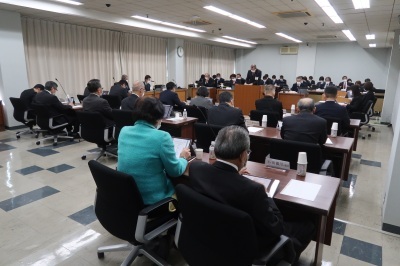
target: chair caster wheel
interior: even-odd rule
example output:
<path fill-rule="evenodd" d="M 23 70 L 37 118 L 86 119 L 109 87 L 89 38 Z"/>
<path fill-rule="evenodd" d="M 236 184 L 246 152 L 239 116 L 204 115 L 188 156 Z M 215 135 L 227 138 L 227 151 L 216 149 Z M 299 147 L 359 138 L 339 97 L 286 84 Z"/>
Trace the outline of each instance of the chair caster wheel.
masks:
<path fill-rule="evenodd" d="M 104 254 L 102 251 L 101 253 L 97 253 L 98 259 L 103 259 L 104 258 Z"/>
<path fill-rule="evenodd" d="M 365 139 L 365 136 L 363 136 L 362 139 Z"/>
<path fill-rule="evenodd" d="M 36 133 L 35 138 L 38 138 L 39 136 L 39 134 L 37 134 Z"/>
<path fill-rule="evenodd" d="M 57 143 L 53 143 L 53 146 L 57 146 L 59 144 Z"/>
<path fill-rule="evenodd" d="M 375 129 L 376 128 L 372 127 L 372 131 L 375 131 Z"/>
<path fill-rule="evenodd" d="M 371 136 L 371 134 L 368 134 L 369 139 Z"/>
<path fill-rule="evenodd" d="M 20 136 L 18 135 L 15 137 L 18 139 L 20 139 Z"/>
<path fill-rule="evenodd" d="M 80 158 L 83 160 L 87 159 L 86 158 L 86 155 L 84 155 Z M 103 256 L 104 258 L 104 254 L 103 252 Z M 99 253 L 98 252 L 98 254 L 99 254 Z"/>
<path fill-rule="evenodd" d="M 40 141 L 38 141 L 37 140 L 36 145 L 40 145 Z"/>

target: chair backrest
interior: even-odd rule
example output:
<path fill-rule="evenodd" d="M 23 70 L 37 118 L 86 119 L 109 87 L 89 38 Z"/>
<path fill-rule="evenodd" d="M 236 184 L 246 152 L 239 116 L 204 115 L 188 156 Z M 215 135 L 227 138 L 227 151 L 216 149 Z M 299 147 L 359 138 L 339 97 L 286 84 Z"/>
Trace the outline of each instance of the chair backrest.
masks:
<path fill-rule="evenodd" d="M 205 107 L 199 106 L 190 106 L 188 105 L 184 108 L 186 108 L 188 117 L 193 117 L 198 118 L 197 122 L 202 123 L 206 123 L 207 121 L 207 110 Z"/>
<path fill-rule="evenodd" d="M 80 103 L 82 103 L 85 97 L 86 96 L 82 95 L 78 94 L 77 97 Z"/>
<path fill-rule="evenodd" d="M 142 198 L 133 177 L 124 173 L 112 169 L 92 159 L 88 164 L 97 187 L 96 192 L 97 192 L 95 202 L 95 212 L 99 221 L 106 230 L 113 235 L 121 239 L 126 240 L 131 242 L 135 242 L 135 233 L 138 216 L 144 206 Z"/>
<path fill-rule="evenodd" d="M 56 129 L 52 128 L 50 128 L 50 119 L 53 118 L 51 111 L 52 106 L 51 105 L 32 103 L 32 107 L 36 114 L 36 122 L 38 126 L 42 129 L 52 131 L 52 130 L 57 131 L 61 131 L 68 125 L 68 121 L 66 117 L 62 115 L 59 117 L 57 117 L 58 121 L 53 121 L 52 126 L 58 126 L 57 128 Z M 57 125 L 62 125 L 64 126 L 59 126 Z"/>
<path fill-rule="evenodd" d="M 115 133 L 114 137 L 117 141 L 121 130 L 124 126 L 130 126 L 134 125 L 134 120 L 132 111 L 128 110 L 113 109 L 112 112 L 113 119 L 115 122 Z"/>
<path fill-rule="evenodd" d="M 196 147 L 198 148 L 202 148 L 204 152 L 209 152 L 209 147 L 212 141 L 214 141 L 220 129 L 221 129 L 225 126 L 209 125 L 211 124 L 201 123 L 195 123 L 194 126 L 196 138 Z"/>
<path fill-rule="evenodd" d="M 121 100 L 119 96 L 117 95 L 104 95 L 104 93 L 101 97 L 107 100 L 110 105 L 111 108 L 114 109 L 119 109 L 121 105 Z"/>
<path fill-rule="evenodd" d="M 23 101 L 19 98 L 9 97 L 11 98 L 9 98 L 14 108 L 13 115 L 14 118 L 18 121 L 25 124 L 29 121 L 26 121 L 25 118 L 25 112 L 28 110 Z"/>
<path fill-rule="evenodd" d="M 339 137 L 342 133 L 343 124 L 342 126 L 343 121 L 341 119 L 332 117 L 323 117 L 327 122 L 327 134 L 330 135 L 331 133 L 332 124 L 335 122 L 338 123 L 338 129 L 337 134 Z"/>
<path fill-rule="evenodd" d="M 278 112 L 268 111 L 255 110 L 251 110 L 250 113 L 250 119 L 255 121 L 259 121 L 261 127 L 261 124 L 263 115 L 267 115 L 267 127 L 276 127 L 278 123 L 279 118 L 279 114 Z"/>
<path fill-rule="evenodd" d="M 368 116 L 371 117 L 374 115 L 374 108 L 377 101 L 377 97 L 374 97 L 372 105 L 368 111 Z"/>
<path fill-rule="evenodd" d="M 308 163 L 307 168 L 307 172 L 319 174 L 322 164 L 322 156 L 321 149 L 320 145 L 316 144 L 294 141 L 285 140 L 279 139 L 269 139 L 270 149 L 270 157 L 274 159 L 284 160 L 290 162 L 290 169 L 297 169 L 297 161 L 299 152 L 307 152 L 307 159 Z"/>
<path fill-rule="evenodd" d="M 190 266 L 217 265 L 225 265 L 236 266 L 251 265 L 258 251 L 256 233 L 252 219 L 247 213 L 216 201 L 197 192 L 185 185 L 177 185 L 176 192 L 179 203 L 179 207 L 182 217 L 181 222 L 182 222 L 179 234 L 178 248 L 186 261 Z"/>
<path fill-rule="evenodd" d="M 104 131 L 106 127 L 106 124 L 102 115 L 98 112 L 81 111 L 77 111 L 76 114 L 81 125 L 81 129 L 80 134 L 83 139 L 89 142 L 98 144 L 102 145 L 108 143 L 104 139 Z"/>

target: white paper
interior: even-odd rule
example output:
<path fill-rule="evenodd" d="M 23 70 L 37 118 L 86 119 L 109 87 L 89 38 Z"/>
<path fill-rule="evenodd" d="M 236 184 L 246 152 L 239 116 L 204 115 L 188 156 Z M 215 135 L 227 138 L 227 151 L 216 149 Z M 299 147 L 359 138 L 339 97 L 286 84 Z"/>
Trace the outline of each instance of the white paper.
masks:
<path fill-rule="evenodd" d="M 189 139 L 173 138 L 174 148 L 176 155 L 177 158 L 181 157 L 180 156 L 181 151 L 185 148 L 188 148 L 190 144 L 191 141 Z"/>
<path fill-rule="evenodd" d="M 177 117 L 179 118 L 173 117 L 174 118 L 169 118 L 165 120 L 173 121 L 177 121 L 184 120 L 184 118 L 182 117 Z"/>
<path fill-rule="evenodd" d="M 263 128 L 253 127 L 248 127 L 249 132 L 252 133 L 258 132 L 263 130 Z"/>
<path fill-rule="evenodd" d="M 76 105 L 71 107 L 74 109 L 77 109 L 82 108 L 82 105 Z"/>
<path fill-rule="evenodd" d="M 329 139 L 331 138 L 327 138 L 327 139 L 325 143 L 325 144 L 329 145 L 333 145 L 333 142 Z"/>
<path fill-rule="evenodd" d="M 281 194 L 307 200 L 314 201 L 322 185 L 302 181 L 296 180 L 290 180 L 288 184 L 285 187 L 280 194 Z"/>

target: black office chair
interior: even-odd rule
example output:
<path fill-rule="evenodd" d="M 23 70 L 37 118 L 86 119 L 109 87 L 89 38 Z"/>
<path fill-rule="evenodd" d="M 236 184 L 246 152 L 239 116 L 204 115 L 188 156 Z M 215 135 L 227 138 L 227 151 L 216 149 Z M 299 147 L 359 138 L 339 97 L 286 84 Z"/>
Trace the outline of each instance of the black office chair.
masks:
<path fill-rule="evenodd" d="M 80 111 L 75 112 L 81 125 L 80 130 L 80 134 L 83 139 L 89 142 L 97 144 L 101 149 L 97 158 L 96 157 L 96 161 L 101 157 L 105 155 L 117 156 L 116 147 L 110 145 L 114 139 L 112 136 L 113 129 L 113 125 L 106 125 L 103 117 L 100 113 L 96 112 Z M 87 155 L 85 153 L 81 158 L 85 160 Z"/>
<path fill-rule="evenodd" d="M 273 127 L 275 128 L 277 126 L 279 118 L 279 113 L 277 112 L 269 111 L 251 110 L 250 113 L 250 119 L 255 121 L 259 121 L 260 127 L 262 124 L 262 119 L 263 115 L 267 115 L 267 127 Z"/>
<path fill-rule="evenodd" d="M 119 134 L 121 130 L 124 126 L 133 126 L 135 121 L 134 120 L 133 116 L 133 112 L 129 110 L 127 110 L 113 109 L 112 112 L 113 120 L 115 121 L 114 134 L 113 132 L 114 139 L 118 141 Z"/>
<path fill-rule="evenodd" d="M 327 160 L 323 161 L 322 153 L 320 145 L 318 144 L 309 143 L 294 141 L 278 139 L 269 139 L 270 151 L 270 158 L 286 161 L 290 163 L 290 169 L 297 169 L 297 165 L 298 155 L 299 152 L 306 152 L 308 165 L 307 166 L 307 172 L 324 175 L 328 175 L 333 176 L 333 165 L 331 160 Z"/>
<path fill-rule="evenodd" d="M 78 94 L 77 97 L 80 103 L 82 103 L 84 99 L 86 96 Z"/>
<path fill-rule="evenodd" d="M 22 123 L 26 126 L 30 128 L 24 131 L 20 131 L 16 132 L 16 138 L 19 139 L 21 135 L 29 133 L 34 134 L 37 139 L 39 134 L 39 129 L 35 129 L 33 128 L 36 124 L 36 118 L 31 109 L 27 108 L 20 98 L 17 98 L 11 97 L 9 98 L 14 108 L 13 115 L 14 119 Z"/>
<path fill-rule="evenodd" d="M 111 108 L 114 109 L 119 109 L 121 105 L 121 100 L 119 96 L 115 95 L 107 95 L 103 94 L 101 97 L 104 99 L 106 99 L 110 105 Z M 104 94 L 104 91 L 103 92 Z"/>
<path fill-rule="evenodd" d="M 289 263 L 293 263 L 295 258 L 295 253 L 291 240 L 287 237 L 282 235 L 280 239 L 269 252 L 260 256 L 258 252 L 257 234 L 252 219 L 249 214 L 225 204 L 216 201 L 197 192 L 185 185 L 177 185 L 176 192 L 179 203 L 180 215 L 175 236 L 175 242 L 180 252 L 188 264 L 192 266 L 201 266 L 205 265 L 209 266 L 226 265 L 232 266 L 255 265 L 264 265 L 279 251 L 285 249 L 285 258 Z"/>
<path fill-rule="evenodd" d="M 350 114 L 350 118 L 355 119 L 359 119 L 360 121 L 360 128 L 361 130 L 362 126 L 366 126 L 373 131 L 375 131 L 375 127 L 369 124 L 370 119 L 373 115 L 374 113 L 373 109 L 374 105 L 376 102 L 377 98 L 374 98 L 374 101 L 368 101 L 363 107 L 361 112 L 354 112 Z M 360 137 L 361 135 L 362 139 L 365 139 L 365 133 L 364 135 L 361 131 Z M 371 137 L 371 133 L 366 136 Z"/>
<path fill-rule="evenodd" d="M 188 105 L 184 108 L 186 108 L 188 117 L 193 117 L 198 118 L 197 122 L 202 123 L 206 123 L 207 121 L 207 110 L 205 107 L 199 106 L 192 106 Z"/>
<path fill-rule="evenodd" d="M 212 141 L 214 141 L 218 133 L 224 126 L 211 125 L 206 123 L 195 123 L 194 126 L 195 133 L 196 139 L 196 147 L 198 148 L 202 148 L 204 152 L 209 152 L 209 147 Z"/>
<path fill-rule="evenodd" d="M 69 124 L 68 120 L 66 116 L 62 114 L 54 115 L 50 114 L 51 106 L 47 105 L 39 104 L 32 103 L 32 107 L 36 114 L 36 120 L 37 124 L 42 130 L 45 137 L 36 141 L 36 145 L 40 145 L 41 141 L 49 139 L 53 139 L 53 146 L 57 146 L 59 138 L 64 139 L 70 139 L 70 141 L 73 141 L 74 137 L 68 135 L 64 130 Z M 51 135 L 47 137 L 47 135 Z"/>
<path fill-rule="evenodd" d="M 111 234 L 120 239 L 127 241 L 127 244 L 99 247 L 97 253 L 99 259 L 104 258 L 104 252 L 123 251 L 130 250 L 131 252 L 121 265 L 130 265 L 135 260 L 137 256 L 144 255 L 158 265 L 170 265 L 162 259 L 148 248 L 151 243 L 156 241 L 161 234 L 175 226 L 177 222 L 176 213 L 167 213 L 164 215 L 155 215 L 154 213 L 167 208 L 171 201 L 176 207 L 176 200 L 171 198 L 167 198 L 149 206 L 145 206 L 137 186 L 132 176 L 119 172 L 101 164 L 99 162 L 91 160 L 88 164 L 97 187 L 96 192 L 94 209 L 97 217 L 102 226 Z"/>

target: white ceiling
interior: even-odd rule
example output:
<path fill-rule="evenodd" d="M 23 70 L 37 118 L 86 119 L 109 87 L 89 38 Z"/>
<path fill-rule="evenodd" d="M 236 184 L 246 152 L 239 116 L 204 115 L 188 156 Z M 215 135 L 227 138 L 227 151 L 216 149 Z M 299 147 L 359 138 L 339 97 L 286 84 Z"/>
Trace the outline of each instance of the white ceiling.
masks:
<path fill-rule="evenodd" d="M 227 35 L 242 39 L 253 40 L 260 44 L 288 44 L 292 42 L 275 35 L 276 32 L 282 32 L 300 40 L 311 43 L 322 42 L 345 42 L 349 41 L 341 30 L 349 28 L 361 46 L 367 48 L 369 43 L 376 43 L 378 48 L 391 47 L 393 42 L 394 30 L 400 29 L 399 19 L 400 13 L 400 0 L 370 0 L 371 8 L 355 10 L 351 0 L 330 0 L 331 4 L 344 22 L 343 24 L 335 24 L 313 0 L 188 0 L 76 0 L 85 4 L 80 6 L 73 6 L 49 0 L 22 0 L 4 1 L 0 0 L 0 9 L 16 11 L 25 16 L 94 27 L 132 32 L 154 36 L 171 37 L 171 34 L 161 32 L 148 29 L 142 29 L 127 25 L 126 21 L 137 21 L 130 17 L 135 14 L 155 19 L 185 25 L 183 21 L 190 21 L 195 15 L 212 24 L 204 26 L 193 26 L 207 31 L 207 34 L 199 34 L 202 42 L 218 44 L 212 41 L 213 36 Z M 213 5 L 266 26 L 266 29 L 259 29 L 204 9 L 205 5 Z M 308 11 L 312 16 L 301 18 L 279 18 L 275 12 L 289 12 L 291 11 Z M 44 3 L 63 8 L 56 12 L 45 11 L 38 9 Z M 365 34 L 376 34 L 376 40 L 366 40 Z M 337 38 L 322 39 L 317 36 L 332 35 Z M 180 37 L 197 41 L 196 37 Z M 112 6 L 106 7 L 106 3 Z M 224 45 L 232 47 L 236 46 Z"/>

